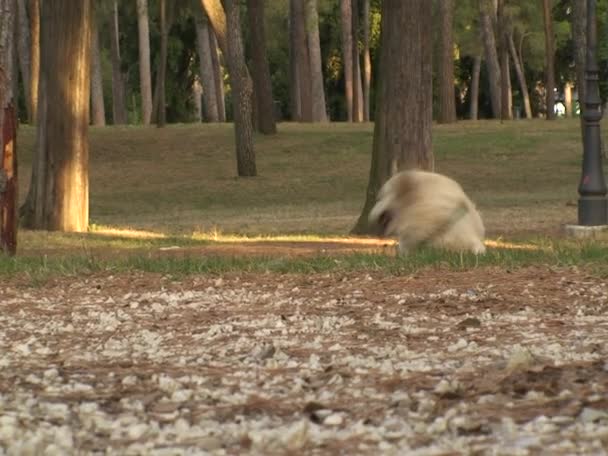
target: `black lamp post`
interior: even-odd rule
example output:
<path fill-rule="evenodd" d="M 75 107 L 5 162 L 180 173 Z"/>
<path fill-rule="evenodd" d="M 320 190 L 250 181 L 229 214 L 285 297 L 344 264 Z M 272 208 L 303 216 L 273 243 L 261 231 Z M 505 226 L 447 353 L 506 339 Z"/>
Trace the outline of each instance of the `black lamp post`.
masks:
<path fill-rule="evenodd" d="M 608 201 L 606 197 L 607 189 L 604 178 L 602 162 L 600 131 L 600 121 L 602 117 L 598 80 L 598 67 L 596 57 L 597 37 L 596 14 L 596 0 L 587 0 L 587 46 L 585 76 L 586 92 L 584 103 L 585 107 L 583 115 L 584 123 L 584 130 L 582 175 L 578 190 L 580 197 L 578 201 L 578 224 L 585 226 L 595 226 L 608 224 Z"/>

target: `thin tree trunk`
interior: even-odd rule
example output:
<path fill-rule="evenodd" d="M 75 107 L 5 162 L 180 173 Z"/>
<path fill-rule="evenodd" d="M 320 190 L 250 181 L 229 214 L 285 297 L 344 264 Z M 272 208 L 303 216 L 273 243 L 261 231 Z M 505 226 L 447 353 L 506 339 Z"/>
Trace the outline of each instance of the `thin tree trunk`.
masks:
<path fill-rule="evenodd" d="M 105 126 L 105 111 L 103 91 L 103 83 L 101 63 L 100 46 L 99 42 L 97 21 L 93 14 L 91 25 L 91 110 L 92 124 L 96 126 Z"/>
<path fill-rule="evenodd" d="M 149 27 L 148 7 L 147 0 L 137 0 L 138 28 L 139 60 L 140 85 L 142 113 L 142 120 L 144 125 L 149 125 L 151 121 L 153 105 L 152 94 L 151 69 L 150 56 Z"/>
<path fill-rule="evenodd" d="M 195 107 L 195 112 L 196 118 L 198 122 L 203 122 L 203 108 L 202 97 L 203 91 L 202 86 L 198 77 L 195 77 L 192 88 L 192 94 Z"/>
<path fill-rule="evenodd" d="M 370 0 L 363 0 L 363 95 L 364 117 L 364 121 L 370 121 L 370 101 L 371 71 L 370 40 Z"/>
<path fill-rule="evenodd" d="M 209 37 L 209 41 L 213 66 L 213 73 L 215 84 L 217 100 L 218 114 L 220 122 L 226 122 L 225 98 L 224 89 L 222 65 L 219 56 L 217 40 L 212 28 L 208 26 Z"/>
<path fill-rule="evenodd" d="M 353 46 L 352 23 L 352 9 L 351 4 L 352 0 L 340 0 L 341 35 L 342 39 L 342 51 L 344 74 L 344 82 L 345 98 L 347 113 L 347 121 L 353 122 Z"/>
<path fill-rule="evenodd" d="M 470 100 L 470 112 L 469 116 L 471 120 L 478 120 L 479 88 L 481 65 L 482 58 L 480 54 L 474 57 L 471 81 L 470 93 L 471 91 Z"/>
<path fill-rule="evenodd" d="M 290 17 L 293 25 L 294 35 L 294 47 L 293 51 L 295 59 L 296 68 L 298 73 L 298 81 L 300 102 L 301 122 L 313 122 L 312 100 L 311 69 L 310 59 L 308 50 L 309 46 L 307 40 L 305 24 L 305 10 L 303 0 L 290 0 Z"/>
<path fill-rule="evenodd" d="M 382 5 L 382 17 L 379 72 L 373 146 L 369 180 L 364 207 L 353 232 L 361 234 L 369 232 L 368 215 L 376 200 L 378 191 L 387 179 L 396 171 L 411 168 L 433 170 L 434 164 L 431 143 L 432 109 L 432 64 L 431 60 L 432 44 L 432 3 L 427 0 L 383 0 Z"/>
<path fill-rule="evenodd" d="M 289 73 L 290 107 L 291 121 L 299 122 L 302 120 L 302 116 L 300 100 L 300 87 L 296 51 L 296 37 L 295 26 L 291 12 L 291 6 L 288 18 L 289 36 Z"/>
<path fill-rule="evenodd" d="M 252 103 L 253 85 L 246 66 L 240 24 L 238 0 L 225 0 L 227 32 L 227 42 L 228 52 L 227 56 L 231 86 L 233 90 L 234 124 L 238 175 L 242 177 L 256 176 L 257 172 L 256 165 L 256 159 L 253 144 Z"/>
<path fill-rule="evenodd" d="M 30 189 L 33 206 L 24 212 L 34 215 L 23 220 L 30 228 L 66 231 L 85 231 L 88 226 L 88 129 L 89 114 L 91 5 L 90 0 L 75 2 L 71 0 L 43 1 L 41 27 L 41 69 L 39 109 L 35 158 Z M 62 71 L 55 70 L 62 67 Z"/>
<path fill-rule="evenodd" d="M 322 67 L 322 60 L 319 35 L 319 22 L 317 8 L 317 0 L 305 0 L 305 18 L 306 36 L 308 47 L 308 51 L 310 66 L 310 75 L 312 102 L 312 120 L 315 122 L 327 122 L 328 118 L 326 109 Z"/>
<path fill-rule="evenodd" d="M 572 88 L 573 86 L 571 82 L 567 81 L 564 84 L 564 97 L 565 113 L 566 117 L 573 117 L 572 94 Z"/>
<path fill-rule="evenodd" d="M 166 94 L 165 90 L 166 82 L 167 52 L 169 26 L 167 18 L 166 0 L 160 0 L 159 9 L 161 34 L 160 53 L 159 64 L 156 82 L 157 91 L 156 106 L 155 105 L 156 113 L 155 117 L 157 127 L 164 127 L 166 124 Z"/>
<path fill-rule="evenodd" d="M 521 63 L 517 52 L 515 46 L 512 34 L 509 34 L 508 41 L 509 49 L 519 83 L 526 118 L 531 119 L 532 115 L 529 92 L 527 84 Z"/>
<path fill-rule="evenodd" d="M 40 0 L 29 0 L 30 37 L 30 64 L 31 68 L 29 84 L 31 97 L 31 106 L 30 108 L 31 122 L 36 124 L 37 120 L 38 88 L 39 83 L 40 61 Z"/>
<path fill-rule="evenodd" d="M 16 10 L 14 0 L 0 0 L 0 254 L 4 253 L 12 256 L 16 254 L 18 220 L 17 216 L 18 188 L 18 176 L 16 148 L 17 132 L 17 120 L 14 99 L 16 94 L 13 90 L 13 78 L 16 72 L 14 65 L 14 36 Z"/>
<path fill-rule="evenodd" d="M 352 0 L 351 4 L 352 10 L 352 32 L 353 42 L 352 49 L 353 57 L 352 61 L 353 69 L 353 121 L 358 122 L 363 121 L 363 95 L 359 54 L 358 39 L 359 33 L 359 23 L 358 0 Z"/>
<path fill-rule="evenodd" d="M 264 134 L 273 134 L 277 132 L 274 109 L 274 100 L 267 54 L 264 20 L 264 0 L 247 0 L 247 12 L 249 23 L 249 30 L 251 43 L 252 67 L 252 71 L 256 104 L 257 120 L 257 125 L 260 132 Z"/>
<path fill-rule="evenodd" d="M 214 76 L 214 70 L 207 17 L 204 13 L 196 15 L 196 23 L 197 45 L 199 57 L 199 65 L 202 84 L 202 91 L 204 119 L 208 122 L 219 122 L 218 101 L 216 90 L 216 82 Z"/>
<path fill-rule="evenodd" d="M 119 41 L 118 4 L 117 0 L 113 0 L 112 12 L 110 22 L 111 37 L 110 35 L 111 47 L 112 79 L 113 119 L 113 124 L 125 124 L 127 121 L 127 117 L 124 80 L 121 65 L 120 46 Z"/>
<path fill-rule="evenodd" d="M 454 50 L 453 31 L 454 9 L 454 0 L 444 0 L 439 2 L 439 19 L 441 23 L 441 33 L 439 63 L 438 75 L 439 77 L 439 97 L 440 99 L 438 121 L 440 123 L 451 123 L 456 121 L 455 91 L 454 88 Z"/>
<path fill-rule="evenodd" d="M 492 5 L 486 0 L 480 0 L 480 22 L 482 33 L 482 39 L 484 46 L 485 60 L 488 73 L 489 84 L 491 99 L 492 111 L 494 118 L 500 118 L 501 114 L 501 77 L 500 66 L 498 58 L 494 28 L 492 20 L 493 12 Z"/>
<path fill-rule="evenodd" d="M 498 44 L 500 67 L 501 75 L 500 79 L 501 85 L 501 120 L 512 120 L 512 106 L 511 89 L 509 56 L 508 35 L 511 28 L 508 18 L 505 12 L 505 0 L 499 0 L 497 4 L 497 18 Z"/>
<path fill-rule="evenodd" d="M 546 92 L 546 117 L 549 121 L 555 119 L 555 113 L 554 109 L 555 105 L 555 95 L 554 91 L 555 87 L 555 68 L 554 64 L 555 52 L 555 46 L 553 33 L 552 14 L 552 4 L 551 0 L 542 0 L 543 10 L 543 15 L 545 38 L 545 62 L 546 80 L 545 84 Z"/>
<path fill-rule="evenodd" d="M 26 0 L 17 0 L 18 8 L 17 12 L 18 22 L 18 40 L 17 42 L 19 66 L 22 77 L 28 119 L 28 123 L 33 124 L 34 120 L 31 110 L 32 103 L 31 96 L 31 88 L 29 82 L 31 79 L 31 60 L 30 51 L 31 47 L 30 28 L 30 23 L 26 6 Z"/>
<path fill-rule="evenodd" d="M 587 23 L 587 0 L 577 0 L 572 2 L 572 32 L 575 50 L 576 85 L 580 115 L 580 121 L 581 133 L 584 142 L 585 135 L 584 132 L 584 118 L 583 118 L 585 99 L 585 75 L 586 53 L 586 45 L 587 39 L 586 35 Z"/>

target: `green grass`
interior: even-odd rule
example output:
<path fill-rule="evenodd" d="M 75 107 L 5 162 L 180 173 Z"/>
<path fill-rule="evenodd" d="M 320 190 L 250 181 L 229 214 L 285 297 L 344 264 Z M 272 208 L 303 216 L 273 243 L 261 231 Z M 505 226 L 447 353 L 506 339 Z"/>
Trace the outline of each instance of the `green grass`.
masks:
<path fill-rule="evenodd" d="M 255 136 L 259 178 L 236 178 L 232 125 L 172 125 L 162 129 L 151 127 L 110 127 L 90 129 L 90 202 L 91 232 L 83 234 L 20 232 L 18 259 L 0 258 L 0 275 L 47 273 L 77 274 L 91 270 L 156 270 L 160 272 L 221 272 L 230 270 L 285 271 L 380 269 L 397 273 L 431 265 L 446 265 L 450 267 L 503 266 L 531 264 L 601 265 L 607 262 L 606 243 L 579 244 L 561 239 L 561 225 L 576 222 L 577 187 L 580 176 L 581 152 L 579 123 L 577 119 L 550 122 L 539 120 L 507 122 L 483 121 L 434 126 L 433 139 L 437 170 L 456 178 L 479 206 L 491 239 L 531 242 L 542 249 L 529 251 L 493 248 L 481 259 L 424 250 L 404 260 L 381 255 L 356 254 L 351 256 L 302 258 L 162 257 L 157 252 L 166 247 L 194 248 L 246 239 L 281 241 L 322 241 L 328 237 L 346 236 L 360 213 L 368 177 L 373 130 L 372 124 L 281 124 L 277 136 Z M 18 131 L 18 151 L 20 163 L 20 195 L 23 200 L 28 187 L 35 130 L 23 124 Z"/>

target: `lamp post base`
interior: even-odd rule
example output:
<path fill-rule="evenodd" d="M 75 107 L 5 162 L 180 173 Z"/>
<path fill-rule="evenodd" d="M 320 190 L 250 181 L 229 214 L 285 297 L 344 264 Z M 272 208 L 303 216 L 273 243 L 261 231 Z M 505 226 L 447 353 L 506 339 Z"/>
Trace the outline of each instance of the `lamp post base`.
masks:
<path fill-rule="evenodd" d="M 564 230 L 566 235 L 578 239 L 608 239 L 608 225 L 597 225 L 593 226 L 575 225 L 564 225 Z"/>
<path fill-rule="evenodd" d="M 583 196 L 578 201 L 578 223 L 583 226 L 602 226 L 608 224 L 608 201 L 605 196 Z"/>

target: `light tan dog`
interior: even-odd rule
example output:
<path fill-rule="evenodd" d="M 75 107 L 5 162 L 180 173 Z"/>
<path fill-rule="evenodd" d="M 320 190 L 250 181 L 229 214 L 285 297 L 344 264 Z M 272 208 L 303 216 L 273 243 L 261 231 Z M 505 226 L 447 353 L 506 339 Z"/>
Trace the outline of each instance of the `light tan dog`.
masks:
<path fill-rule="evenodd" d="M 399 236 L 399 254 L 405 254 L 418 245 L 424 243 L 438 247 L 462 252 L 470 251 L 476 254 L 485 253 L 484 237 L 485 229 L 481 218 L 473 203 L 467 196 L 460 185 L 449 177 L 436 173 L 417 170 L 410 170 L 396 173 L 384 184 L 379 193 L 376 204 L 370 213 L 369 219 L 372 224 L 377 226 L 383 236 Z"/>

